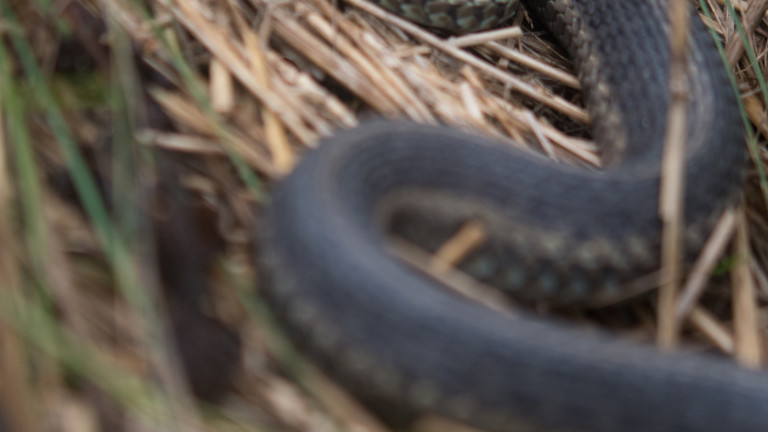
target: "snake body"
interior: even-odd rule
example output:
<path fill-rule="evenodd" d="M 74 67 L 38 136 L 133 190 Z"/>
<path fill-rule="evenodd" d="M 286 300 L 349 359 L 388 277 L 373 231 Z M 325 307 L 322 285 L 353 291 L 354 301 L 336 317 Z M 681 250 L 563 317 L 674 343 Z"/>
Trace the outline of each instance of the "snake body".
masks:
<path fill-rule="evenodd" d="M 491 311 L 450 292 L 431 279 L 399 263 L 386 252 L 385 232 L 393 226 L 405 235 L 431 243 L 454 232 L 466 218 L 482 222 L 490 236 L 461 266 L 471 274 L 524 300 L 562 304 L 600 301 L 625 296 L 621 287 L 658 268 L 660 227 L 657 211 L 661 153 L 666 124 L 669 60 L 667 6 L 665 0 L 528 0 L 527 5 L 564 44 L 576 64 L 606 168 L 596 172 L 561 165 L 456 130 L 380 120 L 337 134 L 308 155 L 292 174 L 277 187 L 266 219 L 261 255 L 264 290 L 290 336 L 346 386 L 361 397 L 404 407 L 413 412 L 434 412 L 492 431 L 562 430 L 585 431 L 768 431 L 768 376 L 713 357 L 666 353 L 521 312 L 512 316 Z M 709 34 L 694 17 L 689 56 L 690 103 L 685 166 L 685 249 L 696 253 L 724 207 L 735 201 L 743 176 L 745 157 L 735 98 Z M 427 13 L 427 24 L 453 23 L 469 13 L 446 7 L 434 22 Z"/>

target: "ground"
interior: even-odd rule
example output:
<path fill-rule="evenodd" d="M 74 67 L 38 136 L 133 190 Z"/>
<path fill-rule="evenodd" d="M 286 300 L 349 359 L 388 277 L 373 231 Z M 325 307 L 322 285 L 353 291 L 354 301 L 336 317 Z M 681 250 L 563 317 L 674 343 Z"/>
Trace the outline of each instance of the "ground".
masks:
<path fill-rule="evenodd" d="M 374 116 L 402 117 L 428 123 L 446 123 L 489 134 L 578 165 L 599 166 L 572 66 L 551 38 L 522 12 L 507 27 L 476 37 L 450 39 L 403 22 L 363 1 L 289 0 L 277 2 L 258 0 L 11 0 L 1 3 L 0 107 L 2 111 L 0 251 L 0 393 L 1 431 L 114 431 L 387 430 L 380 421 L 296 352 L 260 300 L 255 243 L 271 185 L 285 175 L 304 154 L 337 131 Z M 768 308 L 768 190 L 762 165 L 767 159 L 768 1 L 701 1 L 700 16 L 719 37 L 741 96 L 751 158 L 742 207 L 725 223 L 724 247 L 709 246 L 716 269 L 703 272 L 709 293 L 695 306 L 681 333 L 685 348 L 727 353 L 742 363 L 764 368 Z M 576 314 L 574 320 L 596 323 L 640 341 L 653 342 L 660 317 L 653 297 L 617 310 Z M 416 426 L 428 430 L 448 430 L 433 418 Z"/>

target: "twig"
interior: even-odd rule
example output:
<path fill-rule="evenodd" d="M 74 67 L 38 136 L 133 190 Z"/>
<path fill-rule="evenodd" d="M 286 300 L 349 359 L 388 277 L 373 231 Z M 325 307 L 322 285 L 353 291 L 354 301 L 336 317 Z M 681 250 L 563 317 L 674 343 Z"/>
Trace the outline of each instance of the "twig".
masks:
<path fill-rule="evenodd" d="M 732 272 L 733 286 L 733 307 L 735 338 L 735 352 L 736 358 L 743 366 L 751 368 L 759 368 L 762 362 L 762 347 L 759 328 L 755 289 L 749 266 L 750 261 L 749 238 L 747 222 L 743 211 L 739 211 L 736 231 L 735 244 L 738 258 L 735 267 Z"/>
<path fill-rule="evenodd" d="M 673 0 L 669 2 L 670 28 L 670 88 L 671 98 L 669 109 L 662 170 L 659 210 L 663 225 L 662 234 L 662 249 L 661 286 L 659 294 L 659 322 L 657 342 L 661 348 L 670 349 L 677 345 L 679 334 L 674 312 L 679 280 L 682 274 L 682 237 L 684 230 L 683 206 L 684 184 L 684 146 L 686 138 L 686 130 L 688 103 L 688 95 L 686 69 L 690 19 L 689 6 L 686 0 Z"/>

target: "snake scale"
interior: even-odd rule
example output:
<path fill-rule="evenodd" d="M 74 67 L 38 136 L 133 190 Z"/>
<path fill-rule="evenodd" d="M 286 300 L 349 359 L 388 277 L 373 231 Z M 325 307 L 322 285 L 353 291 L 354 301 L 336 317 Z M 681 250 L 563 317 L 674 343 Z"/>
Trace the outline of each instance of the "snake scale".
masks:
<path fill-rule="evenodd" d="M 714 356 L 669 353 L 524 312 L 503 315 L 460 297 L 386 253 L 386 233 L 393 227 L 418 241 L 438 243 L 468 219 L 481 221 L 490 237 L 460 265 L 469 274 L 524 301 L 573 304 L 622 298 L 633 280 L 658 268 L 660 223 L 657 215 L 660 163 L 667 113 L 669 50 L 666 0 L 528 0 L 525 5 L 565 45 L 579 72 L 592 122 L 592 130 L 605 162 L 605 170 L 585 170 L 551 162 L 457 130 L 392 121 L 374 121 L 332 137 L 311 153 L 274 191 L 261 243 L 261 262 L 265 294 L 293 340 L 359 397 L 401 407 L 413 413 L 433 412 L 491 431 L 768 431 L 768 374 L 745 370 Z M 735 98 L 710 35 L 694 16 L 689 53 L 689 113 L 685 167 L 685 248 L 695 254 L 725 207 L 735 202 L 743 179 L 745 154 Z M 463 32 L 473 27 L 493 26 L 513 9 L 497 0 L 380 2 L 421 23 Z"/>

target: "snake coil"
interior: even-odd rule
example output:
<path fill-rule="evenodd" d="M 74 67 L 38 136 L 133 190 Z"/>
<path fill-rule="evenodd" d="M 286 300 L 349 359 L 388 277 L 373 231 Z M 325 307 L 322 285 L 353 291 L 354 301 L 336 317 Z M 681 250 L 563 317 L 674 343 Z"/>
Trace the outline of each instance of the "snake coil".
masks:
<path fill-rule="evenodd" d="M 412 412 L 434 412 L 493 431 L 563 430 L 605 432 L 628 431 L 767 431 L 768 423 L 768 376 L 711 357 L 661 353 L 653 349 L 526 314 L 502 315 L 451 294 L 435 282 L 397 262 L 385 250 L 385 232 L 393 224 L 429 243 L 452 232 L 467 217 L 481 221 L 491 235 L 461 266 L 472 275 L 523 300 L 561 304 L 594 302 L 626 296 L 621 288 L 658 267 L 660 222 L 657 215 L 660 163 L 669 97 L 668 82 L 669 50 L 666 0 L 527 0 L 527 6 L 562 41 L 576 65 L 606 169 L 597 172 L 565 166 L 450 129 L 384 121 L 370 123 L 328 139 L 276 188 L 266 221 L 261 255 L 264 290 L 291 337 L 359 396 L 405 407 Z M 685 165 L 686 250 L 697 252 L 724 207 L 735 202 L 743 177 L 745 154 L 735 98 L 712 40 L 701 22 L 694 18 L 689 53 L 690 104 Z M 470 25 L 490 25 L 513 10 L 503 2 L 474 0 L 466 2 L 409 0 L 394 4 L 381 0 L 384 6 L 421 15 L 421 22 L 463 31 Z"/>

